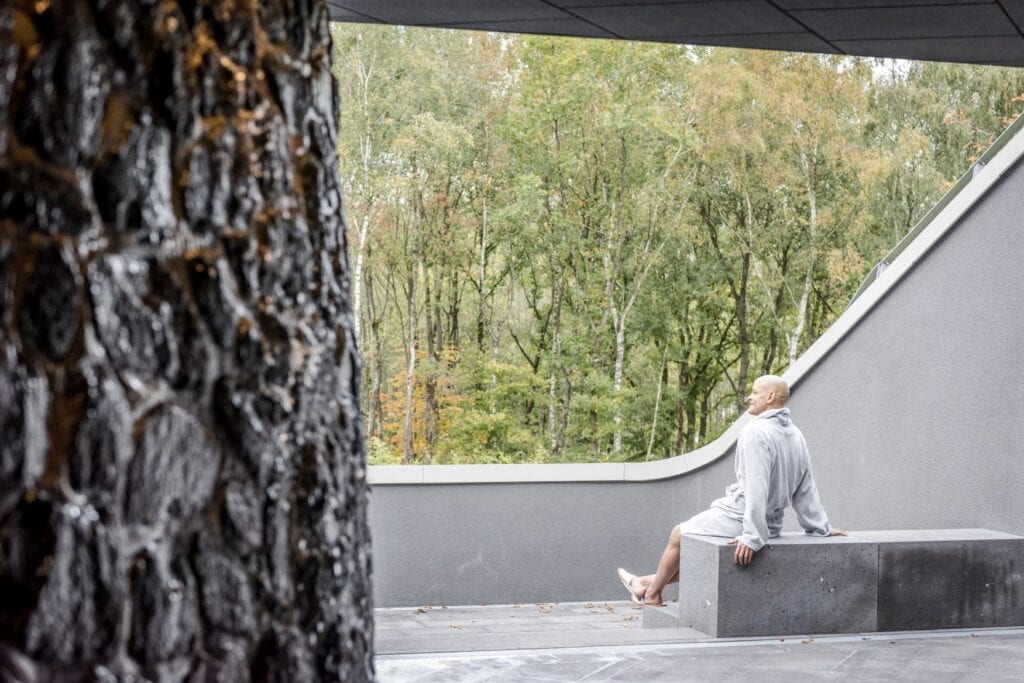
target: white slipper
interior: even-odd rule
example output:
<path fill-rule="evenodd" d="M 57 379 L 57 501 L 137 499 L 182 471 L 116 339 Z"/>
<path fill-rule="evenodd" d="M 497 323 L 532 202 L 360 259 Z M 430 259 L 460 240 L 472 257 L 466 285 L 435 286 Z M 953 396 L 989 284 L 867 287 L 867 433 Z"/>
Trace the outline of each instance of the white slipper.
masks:
<path fill-rule="evenodd" d="M 617 569 L 617 573 L 620 580 L 629 593 L 631 602 L 637 605 L 643 606 L 643 600 L 636 595 L 631 588 L 631 584 L 637 577 L 621 567 Z"/>

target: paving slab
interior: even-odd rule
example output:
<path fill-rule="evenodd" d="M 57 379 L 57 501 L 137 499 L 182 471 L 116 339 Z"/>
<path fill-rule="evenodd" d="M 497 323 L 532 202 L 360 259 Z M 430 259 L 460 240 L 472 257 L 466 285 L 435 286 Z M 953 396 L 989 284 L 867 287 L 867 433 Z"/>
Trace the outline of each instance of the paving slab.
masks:
<path fill-rule="evenodd" d="M 846 681 L 852 683 L 900 681 L 979 681 L 1005 683 L 1020 681 L 1020 663 L 1024 661 L 1024 629 L 984 629 L 973 631 L 930 631 L 909 633 L 766 639 L 711 639 L 673 643 L 478 652 L 378 655 L 377 668 L 381 683 L 432 683 L 447 681 L 717 681 L 756 680 L 760 683 L 803 681 Z"/>
<path fill-rule="evenodd" d="M 378 654 L 395 654 L 493 650 L 540 649 L 608 645 L 676 642 L 706 638 L 705 634 L 686 628 L 647 630 L 641 629 L 641 609 L 626 601 L 566 603 L 515 606 L 428 608 L 424 607 L 379 609 L 375 611 L 375 644 Z"/>

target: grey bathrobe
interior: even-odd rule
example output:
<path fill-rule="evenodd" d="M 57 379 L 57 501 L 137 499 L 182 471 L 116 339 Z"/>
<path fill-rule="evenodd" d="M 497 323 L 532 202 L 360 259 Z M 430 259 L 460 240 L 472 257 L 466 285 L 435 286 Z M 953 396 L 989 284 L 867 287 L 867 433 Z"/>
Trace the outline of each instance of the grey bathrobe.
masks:
<path fill-rule="evenodd" d="M 727 487 L 725 496 L 713 502 L 711 508 L 680 525 L 681 532 L 736 538 L 755 551 L 760 550 L 771 537 L 777 537 L 781 531 L 785 507 L 792 505 L 802 528 L 809 534 L 828 535 L 831 529 L 811 472 L 809 453 L 802 432 L 792 423 L 788 407 L 766 411 L 747 424 L 740 433 L 735 450 L 735 466 L 737 482 Z"/>

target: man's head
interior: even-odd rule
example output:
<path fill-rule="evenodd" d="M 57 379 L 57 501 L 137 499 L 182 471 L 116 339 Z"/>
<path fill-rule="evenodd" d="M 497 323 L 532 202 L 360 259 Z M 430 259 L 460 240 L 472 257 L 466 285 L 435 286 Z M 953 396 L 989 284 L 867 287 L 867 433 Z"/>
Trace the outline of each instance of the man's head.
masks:
<path fill-rule="evenodd" d="M 780 408 L 784 406 L 790 395 L 788 384 L 780 377 L 773 375 L 766 375 L 758 378 L 754 381 L 750 395 L 746 399 L 749 407 L 747 412 L 753 415 L 759 415 L 767 410 Z"/>

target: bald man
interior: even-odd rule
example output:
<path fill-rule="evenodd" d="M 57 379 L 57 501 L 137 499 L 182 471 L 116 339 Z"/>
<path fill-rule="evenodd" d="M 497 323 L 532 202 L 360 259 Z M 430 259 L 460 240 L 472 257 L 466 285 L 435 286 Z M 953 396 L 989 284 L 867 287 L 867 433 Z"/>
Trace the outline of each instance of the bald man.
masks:
<path fill-rule="evenodd" d="M 662 590 L 667 584 L 678 580 L 681 532 L 730 538 L 729 544 L 735 544 L 734 561 L 745 567 L 769 539 L 780 535 L 785 508 L 791 505 L 805 533 L 824 536 L 847 535 L 844 531 L 832 528 L 821 504 L 810 466 L 809 454 L 803 435 L 790 419 L 790 411 L 785 406 L 790 393 L 787 383 L 778 376 L 766 375 L 755 380 L 747 400 L 748 413 L 757 417 L 742 428 L 736 445 L 735 454 L 736 483 L 727 487 L 725 496 L 714 501 L 709 509 L 674 527 L 655 574 L 637 577 L 619 567 L 618 574 L 635 604 L 663 605 Z"/>

